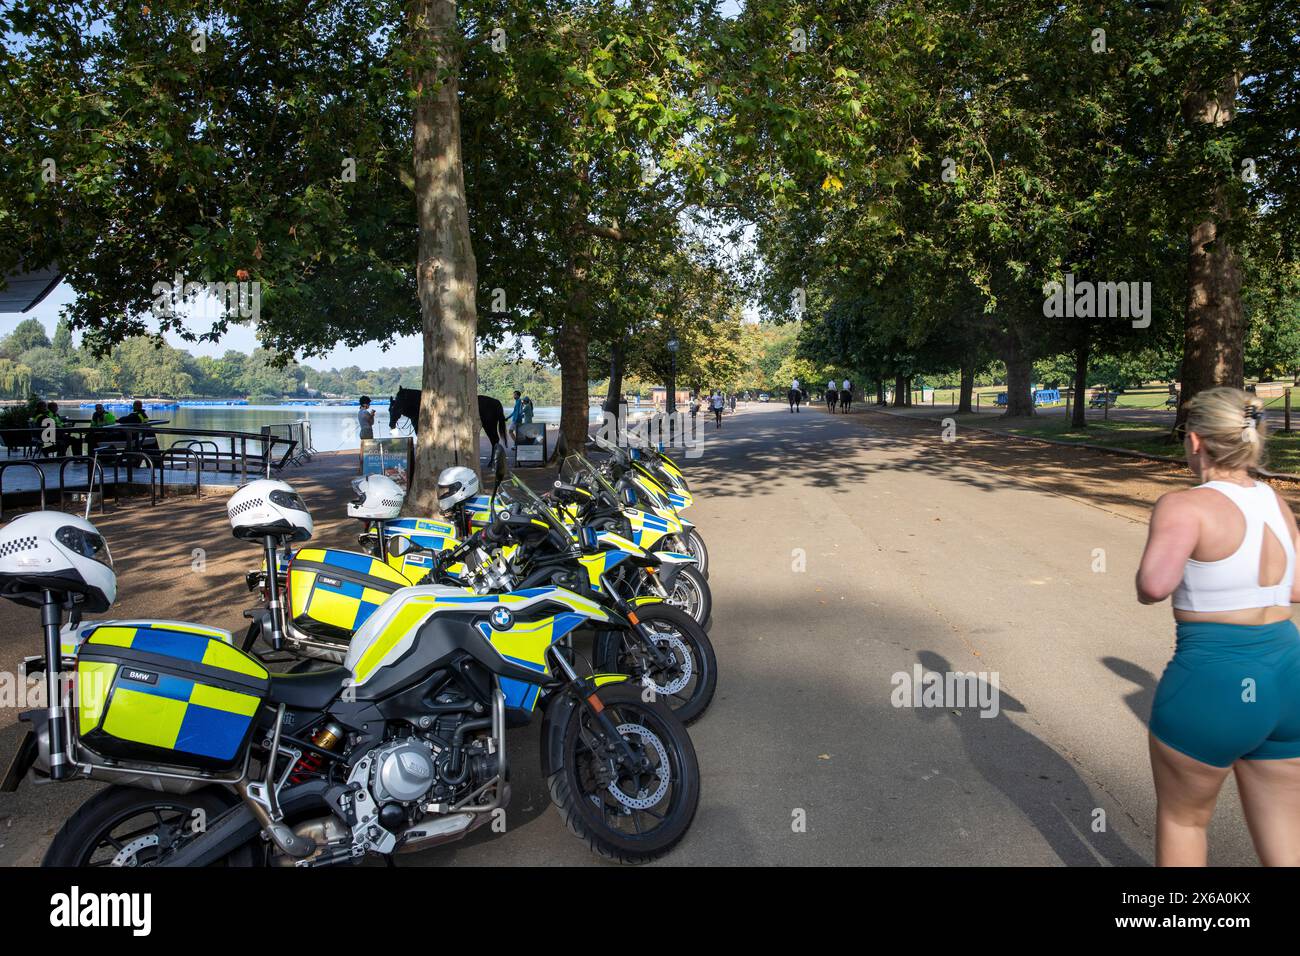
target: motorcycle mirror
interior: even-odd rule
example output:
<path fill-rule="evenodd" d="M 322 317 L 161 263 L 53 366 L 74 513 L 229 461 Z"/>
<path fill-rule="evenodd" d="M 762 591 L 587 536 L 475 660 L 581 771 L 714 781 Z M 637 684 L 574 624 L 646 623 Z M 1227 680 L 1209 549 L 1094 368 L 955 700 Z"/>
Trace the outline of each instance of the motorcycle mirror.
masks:
<path fill-rule="evenodd" d="M 408 537 L 398 535 L 392 537 L 387 543 L 387 550 L 388 554 L 399 557 L 403 556 L 414 550 L 415 546 L 411 539 Z"/>

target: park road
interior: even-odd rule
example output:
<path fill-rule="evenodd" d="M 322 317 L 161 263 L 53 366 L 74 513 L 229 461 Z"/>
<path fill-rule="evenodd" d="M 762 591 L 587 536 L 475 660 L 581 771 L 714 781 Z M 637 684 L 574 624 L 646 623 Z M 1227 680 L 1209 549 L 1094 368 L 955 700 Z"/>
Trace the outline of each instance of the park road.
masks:
<path fill-rule="evenodd" d="M 1146 722 L 1155 685 L 1171 650 L 1173 630 L 1167 606 L 1139 607 L 1131 587 L 1153 496 L 1191 480 L 1170 466 L 991 437 L 969 430 L 943 442 L 940 423 L 903 419 L 864 408 L 847 416 L 775 404 L 743 406 L 717 430 L 702 420 L 703 454 L 682 460 L 697 500 L 690 512 L 709 544 L 719 682 L 713 706 L 691 729 L 702 772 L 702 797 L 693 828 L 664 864 L 1146 865 L 1152 858 L 1154 800 L 1146 754 Z M 486 826 L 463 841 L 398 858 L 399 865 L 593 864 L 596 859 L 564 829 L 539 774 L 536 725 L 509 736 L 513 797 L 501 834 Z M 241 589 L 233 570 L 249 565 L 245 549 L 222 536 L 223 504 L 207 499 L 192 513 L 208 515 L 209 574 L 175 573 L 164 589 L 156 575 L 177 562 L 123 547 L 128 563 L 122 614 L 180 615 L 238 628 Z M 85 782 L 0 795 L 0 864 L 37 864 L 52 834 L 95 785 Z M 999 688 L 997 713 L 974 706 L 897 707 L 894 680 L 919 668 L 929 672 L 977 672 Z M 1211 832 L 1211 863 L 1247 865 L 1255 860 L 1230 780 Z M 26 609 L 13 608 L 5 620 L 14 635 L 0 643 L 6 662 L 28 646 Z M 20 736 L 9 711 L 0 727 L 0 756 L 8 757 Z M 130 534 L 126 510 L 108 521 L 114 541 Z M 346 545 L 347 520 L 338 517 L 324 534 Z M 341 512 L 341 490 L 330 503 L 309 489 L 323 513 Z M 171 550 L 189 556 L 191 543 L 179 529 Z"/>
<path fill-rule="evenodd" d="M 703 454 L 684 462 L 697 502 L 687 516 L 698 523 L 710 548 L 719 685 L 713 708 L 691 728 L 704 780 L 699 814 L 684 843 L 664 861 L 673 864 L 1147 865 L 1153 860 L 1154 798 L 1146 752 L 1146 725 L 1155 684 L 1171 652 L 1173 629 L 1168 608 L 1138 606 L 1131 583 L 1145 538 L 1150 497 L 1189 479 L 1164 466 L 970 435 L 943 443 L 938 423 L 909 421 L 868 410 L 833 417 L 817 405 L 792 415 L 784 403 L 744 406 L 718 430 L 705 424 Z M 586 849 L 560 832 L 539 781 L 519 781 L 506 835 L 483 833 L 420 857 L 488 864 L 586 862 Z M 894 674 L 912 675 L 918 663 L 925 671 L 988 672 L 1000 689 L 997 715 L 984 718 L 976 708 L 902 708 L 891 705 Z M 1256 862 L 1231 780 L 1227 782 L 1211 834 L 1211 863 L 1249 865 Z M 1061 455 L 1084 461 L 1106 489 L 1094 502 L 1061 464 Z M 534 777 L 525 743 L 515 751 L 515 767 Z"/>

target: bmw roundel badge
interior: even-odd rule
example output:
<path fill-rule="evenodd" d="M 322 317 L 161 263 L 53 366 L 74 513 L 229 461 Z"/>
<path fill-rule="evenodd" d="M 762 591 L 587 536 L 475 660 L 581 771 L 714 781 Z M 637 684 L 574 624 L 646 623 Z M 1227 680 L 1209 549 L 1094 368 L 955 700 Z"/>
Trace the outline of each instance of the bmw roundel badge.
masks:
<path fill-rule="evenodd" d="M 493 611 L 490 618 L 492 627 L 497 630 L 502 631 L 508 630 L 512 627 L 513 621 L 513 616 L 510 610 L 503 606 L 498 606 Z"/>

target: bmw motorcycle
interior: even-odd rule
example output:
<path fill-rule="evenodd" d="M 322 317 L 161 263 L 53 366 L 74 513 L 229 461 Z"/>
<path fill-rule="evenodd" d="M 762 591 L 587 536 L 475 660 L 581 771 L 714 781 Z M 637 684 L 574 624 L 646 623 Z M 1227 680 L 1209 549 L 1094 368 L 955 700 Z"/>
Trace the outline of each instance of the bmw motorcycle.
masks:
<path fill-rule="evenodd" d="M 671 518 L 680 524 L 681 530 L 668 537 L 668 545 L 692 556 L 701 574 L 708 577 L 709 555 L 702 536 L 694 524 L 681 516 L 680 512 L 691 506 L 694 500 L 683 479 L 676 481 L 670 477 L 670 470 L 662 467 L 657 471 L 649 465 L 646 456 L 655 453 L 645 448 L 638 449 L 619 446 L 599 436 L 594 436 L 591 443 L 610 455 L 600 469 L 628 505 L 654 514 L 662 518 Z"/>
<path fill-rule="evenodd" d="M 24 779 L 63 781 L 88 778 L 111 783 L 80 807 L 56 834 L 43 862 L 52 866 L 335 865 L 431 847 L 462 837 L 505 810 L 509 802 L 507 729 L 526 725 L 541 712 L 541 771 L 564 824 L 598 855 L 630 864 L 658 858 L 683 839 L 700 797 L 698 765 L 688 733 L 671 709 L 620 674 L 580 673 L 564 643 L 578 633 L 628 625 L 606 606 L 560 586 L 540 586 L 489 595 L 435 585 L 404 588 L 390 596 L 353 634 L 343 665 L 299 674 L 274 674 L 211 628 L 164 621 L 111 621 L 80 626 L 71 692 L 55 689 L 52 708 L 20 714 L 29 728 L 0 789 L 13 790 Z M 37 581 L 43 633 L 45 654 L 29 663 L 29 672 L 44 670 L 61 689 L 63 611 L 76 609 L 75 597 Z M 500 544 L 537 534 L 532 515 L 502 512 L 483 533 L 484 542 Z M 264 542 L 268 556 L 282 543 L 268 532 Z"/>
<path fill-rule="evenodd" d="M 600 563 L 591 551 L 608 550 L 608 570 L 619 591 L 631 597 L 657 597 L 681 609 L 706 630 L 711 626 L 712 595 L 708 583 L 690 555 L 672 550 L 671 545 L 685 529 L 670 507 L 647 509 L 635 507 L 629 494 L 620 494 L 588 458 L 574 453 L 562 464 L 558 486 L 580 489 L 586 496 L 588 506 L 578 510 L 572 501 L 557 504 L 555 510 L 579 542 L 585 525 L 597 531 L 582 561 Z M 413 582 L 419 582 L 431 563 L 427 554 L 452 547 L 490 521 L 491 497 L 479 496 L 459 505 L 449 519 L 403 518 L 377 524 L 359 537 L 359 543 L 375 557 L 381 557 Z M 397 537 L 411 538 L 419 547 L 398 557 L 390 553 L 389 543 Z M 654 560 L 633 562 L 622 561 L 619 554 L 634 553 L 644 557 L 648 551 Z M 443 571 L 455 577 L 461 569 L 453 567 Z"/>
<path fill-rule="evenodd" d="M 519 535 L 509 546 L 495 544 L 480 531 L 450 549 L 438 550 L 420 545 L 415 537 L 395 536 L 389 544 L 390 553 L 409 560 L 416 553 L 428 560 L 427 582 L 470 586 L 476 593 L 496 591 L 515 592 L 539 586 L 562 586 L 602 603 L 616 618 L 629 621 L 630 627 L 607 627 L 594 636 L 593 664 L 633 676 L 656 696 L 665 699 L 684 723 L 700 718 L 713 699 L 717 678 L 716 656 L 705 631 L 681 610 L 664 602 L 658 595 L 632 593 L 626 579 L 617 575 L 630 566 L 648 574 L 659 560 L 625 539 L 623 548 L 595 546 L 598 534 L 617 539 L 618 535 L 580 524 L 578 538 L 553 508 L 515 476 L 498 487 L 493 499 L 494 523 L 503 514 L 531 519 L 532 535 Z M 567 503 L 587 496 L 585 490 L 560 481 L 555 492 Z"/>

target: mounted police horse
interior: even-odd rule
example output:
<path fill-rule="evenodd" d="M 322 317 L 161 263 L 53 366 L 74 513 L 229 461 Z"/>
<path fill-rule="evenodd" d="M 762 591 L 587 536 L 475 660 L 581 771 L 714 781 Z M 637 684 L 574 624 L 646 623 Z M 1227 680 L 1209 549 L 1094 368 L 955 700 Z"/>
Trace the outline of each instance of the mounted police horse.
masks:
<path fill-rule="evenodd" d="M 498 450 L 504 451 L 507 440 L 506 416 L 501 402 L 488 396 L 477 395 L 479 417 L 482 428 L 492 446 L 492 451 L 489 464 L 495 463 Z M 410 421 L 414 430 L 418 430 L 420 393 L 419 389 L 399 388 L 396 395 L 390 400 L 390 429 L 396 429 L 399 419 L 405 417 Z"/>
<path fill-rule="evenodd" d="M 836 411 L 838 400 L 838 391 L 835 389 L 827 389 L 825 395 L 825 399 L 828 409 L 832 413 Z"/>

